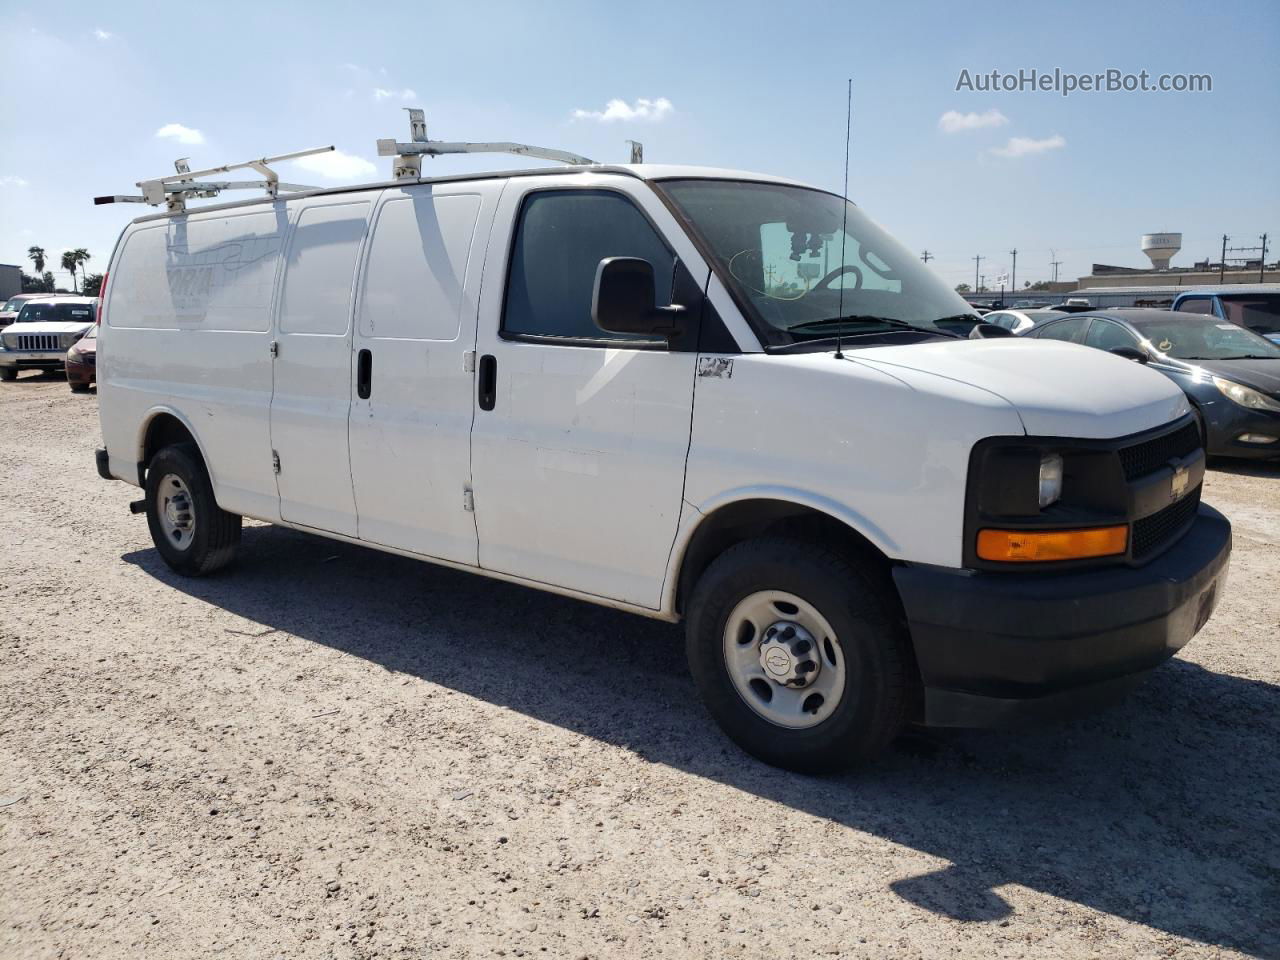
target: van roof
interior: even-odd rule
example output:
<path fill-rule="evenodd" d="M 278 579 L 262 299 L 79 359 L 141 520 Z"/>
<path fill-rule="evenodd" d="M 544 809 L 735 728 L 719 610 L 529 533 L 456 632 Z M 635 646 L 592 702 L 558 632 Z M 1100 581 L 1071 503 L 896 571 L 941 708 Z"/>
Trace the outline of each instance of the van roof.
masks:
<path fill-rule="evenodd" d="M 492 171 L 483 171 L 413 179 L 395 179 L 293 192 L 277 199 L 291 199 L 402 187 L 414 184 L 446 183 L 524 177 L 603 174 L 625 176 L 648 181 L 671 179 L 712 179 L 735 180 L 795 186 L 810 189 L 821 189 L 799 181 L 773 175 L 716 167 L 668 164 L 592 164 L 521 168 Z M 181 214 L 158 212 L 135 218 L 133 224 L 210 211 L 217 211 L 276 202 L 266 195 L 189 208 Z"/>

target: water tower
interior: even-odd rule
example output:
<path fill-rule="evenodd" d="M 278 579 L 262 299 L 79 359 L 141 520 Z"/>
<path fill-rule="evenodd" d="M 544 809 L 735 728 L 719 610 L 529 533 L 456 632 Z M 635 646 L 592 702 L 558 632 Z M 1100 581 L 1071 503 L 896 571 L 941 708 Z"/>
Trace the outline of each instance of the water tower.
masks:
<path fill-rule="evenodd" d="M 1169 269 L 1171 259 L 1182 247 L 1182 233 L 1163 232 L 1143 235 L 1141 242 L 1141 247 L 1144 253 L 1150 258 L 1154 270 L 1165 270 Z"/>

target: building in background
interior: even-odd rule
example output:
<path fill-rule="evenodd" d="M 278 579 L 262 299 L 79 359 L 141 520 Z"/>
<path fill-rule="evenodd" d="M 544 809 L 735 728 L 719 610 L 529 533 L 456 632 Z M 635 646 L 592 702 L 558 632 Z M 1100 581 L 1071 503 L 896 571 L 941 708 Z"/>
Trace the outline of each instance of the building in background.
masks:
<path fill-rule="evenodd" d="M 22 276 L 20 267 L 8 264 L 0 264 L 0 301 L 4 301 L 17 294 L 22 292 Z"/>

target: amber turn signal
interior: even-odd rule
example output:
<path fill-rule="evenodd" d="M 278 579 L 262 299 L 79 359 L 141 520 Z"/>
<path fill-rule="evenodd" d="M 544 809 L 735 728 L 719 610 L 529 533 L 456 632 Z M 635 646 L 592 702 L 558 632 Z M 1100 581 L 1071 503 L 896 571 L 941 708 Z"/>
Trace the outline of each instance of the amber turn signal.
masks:
<path fill-rule="evenodd" d="M 978 532 L 977 553 L 982 560 L 1001 562 L 1047 562 L 1093 558 L 1123 554 L 1127 548 L 1128 530 L 1127 524 L 1105 527 L 1072 530 L 1022 531 L 986 529 Z"/>

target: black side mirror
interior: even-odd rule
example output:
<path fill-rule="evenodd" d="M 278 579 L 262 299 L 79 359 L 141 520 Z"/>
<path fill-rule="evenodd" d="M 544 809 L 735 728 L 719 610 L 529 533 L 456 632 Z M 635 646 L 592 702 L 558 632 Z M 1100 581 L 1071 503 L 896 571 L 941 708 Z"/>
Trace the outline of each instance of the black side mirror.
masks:
<path fill-rule="evenodd" d="M 1135 347 L 1125 346 L 1121 346 L 1110 349 L 1111 353 L 1129 360 L 1143 364 L 1147 364 L 1150 358 L 1145 352 Z"/>
<path fill-rule="evenodd" d="M 656 307 L 656 292 L 653 266 L 645 259 L 627 257 L 613 257 L 601 260 L 595 278 L 591 308 L 593 322 L 603 331 L 623 334 L 671 337 L 680 330 L 679 319 L 685 308 L 678 305 Z"/>
<path fill-rule="evenodd" d="M 970 331 L 968 335 L 968 339 L 980 339 L 1010 337 L 1015 336 L 1014 332 L 999 325 L 988 323 L 977 323 Z"/>

